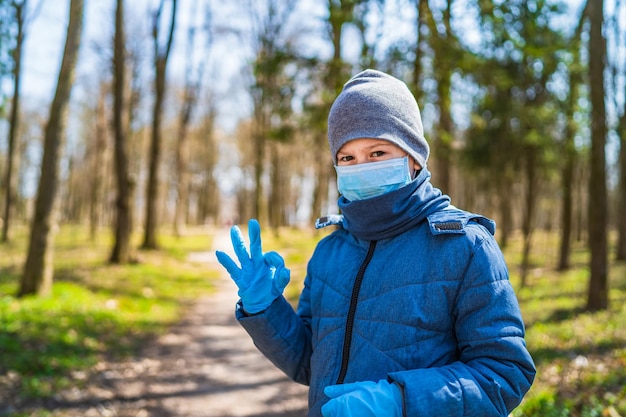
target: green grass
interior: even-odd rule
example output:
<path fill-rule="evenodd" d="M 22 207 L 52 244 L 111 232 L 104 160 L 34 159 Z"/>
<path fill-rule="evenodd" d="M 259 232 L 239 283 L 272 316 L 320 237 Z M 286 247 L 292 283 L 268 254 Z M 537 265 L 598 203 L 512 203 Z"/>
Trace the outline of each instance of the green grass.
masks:
<path fill-rule="evenodd" d="M 63 226 L 55 240 L 54 289 L 49 297 L 15 297 L 26 251 L 26 230 L 19 230 L 13 243 L 0 247 L 0 354 L 0 393 L 9 374 L 18 379 L 18 396 L 23 399 L 36 399 L 53 395 L 55 391 L 70 386 L 72 372 L 88 369 L 102 358 L 122 358 L 135 353 L 142 342 L 162 332 L 171 324 L 179 319 L 187 302 L 212 290 L 211 282 L 219 273 L 199 264 L 185 261 L 190 251 L 204 251 L 209 250 L 212 236 L 203 230 L 177 238 L 162 232 L 160 243 L 163 249 L 137 253 L 138 262 L 127 265 L 111 265 L 107 261 L 111 248 L 110 233 L 104 231 L 91 241 L 85 229 L 75 226 Z"/>

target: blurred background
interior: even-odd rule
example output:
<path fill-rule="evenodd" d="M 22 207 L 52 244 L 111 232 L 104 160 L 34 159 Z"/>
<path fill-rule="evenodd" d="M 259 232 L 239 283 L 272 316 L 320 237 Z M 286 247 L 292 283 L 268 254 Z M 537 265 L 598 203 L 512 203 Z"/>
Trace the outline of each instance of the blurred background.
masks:
<path fill-rule="evenodd" d="M 453 205 L 494 218 L 498 225 L 496 236 L 505 252 L 529 330 L 529 345 L 540 365 L 538 390 L 522 414 L 549 416 L 590 415 L 626 415 L 626 310 L 626 0 L 234 0 L 137 0 L 0 0 L 0 347 L 0 386 L 11 392 L 43 399 L 60 386 L 55 377 L 82 364 L 59 365 L 59 359 L 24 357 L 24 346 L 51 344 L 50 337 L 34 324 L 52 308 L 67 314 L 60 294 L 79 291 L 85 303 L 111 311 L 111 289 L 126 281 L 134 301 L 161 303 L 175 297 L 171 315 L 155 327 L 177 321 L 179 301 L 191 298 L 218 273 L 186 263 L 188 253 L 209 250 L 212 237 L 221 228 L 257 217 L 277 248 L 285 250 L 301 271 L 318 235 L 311 230 L 316 217 L 337 212 L 335 178 L 326 138 L 326 116 L 334 99 L 350 76 L 368 67 L 383 70 L 405 81 L 418 100 L 431 150 L 429 165 L 433 184 L 451 196 Z M 189 292 L 158 288 L 161 273 L 188 275 Z M 170 257 L 172 269 L 133 270 Z M 75 343 L 99 355 L 113 345 L 91 346 L 79 335 Z M 57 296 L 55 308 L 35 300 Z M 76 332 L 75 324 L 68 324 L 59 332 Z"/>

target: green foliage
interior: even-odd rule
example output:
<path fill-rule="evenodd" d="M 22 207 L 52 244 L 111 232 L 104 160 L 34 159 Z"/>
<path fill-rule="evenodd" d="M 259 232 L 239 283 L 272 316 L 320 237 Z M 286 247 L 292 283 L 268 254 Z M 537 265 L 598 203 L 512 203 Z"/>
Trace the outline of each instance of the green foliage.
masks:
<path fill-rule="evenodd" d="M 23 259 L 25 231 L 20 229 L 15 237 L 16 245 L 2 247 L 0 261 L 0 379 L 0 391 L 2 391 L 2 375 L 13 373 L 19 376 L 20 396 L 24 398 L 38 398 L 50 396 L 56 391 L 75 383 L 71 379 L 72 372 L 90 368 L 103 357 L 121 358 L 133 354 L 143 341 L 158 334 L 179 318 L 186 301 L 211 291 L 211 280 L 218 276 L 218 272 L 208 270 L 204 265 L 188 262 L 187 255 L 193 251 L 206 251 L 210 246 L 211 240 L 207 230 L 178 239 L 163 235 L 163 250 L 140 254 L 140 261 L 130 265 L 111 265 L 106 262 L 110 249 L 110 236 L 102 234 L 94 241 L 89 241 L 87 232 L 79 227 L 63 226 L 55 244 L 55 282 L 52 295 L 46 298 L 39 297 L 15 298 Z"/>
<path fill-rule="evenodd" d="M 559 66 L 559 58 L 570 51 L 565 35 L 552 27 L 550 22 L 563 14 L 562 5 L 552 2 L 515 0 L 502 2 L 479 1 L 482 35 L 482 43 L 472 60 L 473 66 L 466 71 L 481 90 L 474 100 L 472 120 L 462 161 L 468 166 L 475 169 L 488 169 L 495 173 L 500 173 L 507 169 L 521 172 L 529 161 L 544 170 L 559 167 L 554 163 L 558 152 L 555 148 L 562 130 L 560 123 L 560 92 L 553 91 L 555 77 L 563 77 L 562 73 L 566 71 L 563 65 Z"/>

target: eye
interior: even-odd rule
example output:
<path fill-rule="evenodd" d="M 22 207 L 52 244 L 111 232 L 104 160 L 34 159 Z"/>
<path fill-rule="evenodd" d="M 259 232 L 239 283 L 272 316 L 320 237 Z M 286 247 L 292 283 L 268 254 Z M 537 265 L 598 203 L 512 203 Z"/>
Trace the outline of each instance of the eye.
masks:
<path fill-rule="evenodd" d="M 354 158 L 354 157 L 350 155 L 346 155 L 344 156 L 340 156 L 338 160 L 342 162 L 349 162 L 355 159 Z"/>
<path fill-rule="evenodd" d="M 384 156 L 386 152 L 385 152 L 381 150 L 378 150 L 371 153 L 371 157 L 376 158 Z"/>

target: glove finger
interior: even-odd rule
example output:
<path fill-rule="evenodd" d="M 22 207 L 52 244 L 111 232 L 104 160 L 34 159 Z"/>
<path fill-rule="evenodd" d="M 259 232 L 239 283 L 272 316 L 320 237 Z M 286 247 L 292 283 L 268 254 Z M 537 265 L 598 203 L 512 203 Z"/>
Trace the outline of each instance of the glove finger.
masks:
<path fill-rule="evenodd" d="M 281 292 L 286 287 L 290 280 L 290 270 L 284 267 L 284 260 L 281 255 L 276 252 L 272 251 L 264 254 L 264 260 L 265 264 L 271 268 L 275 269 L 274 282 L 275 287 Z"/>
<path fill-rule="evenodd" d="M 354 389 L 349 386 L 352 384 L 339 384 L 337 385 L 331 385 L 324 388 L 324 394 L 328 397 L 332 399 L 332 398 L 336 398 L 347 393 L 352 391 Z"/>
<path fill-rule="evenodd" d="M 278 270 L 277 271 L 276 280 L 277 288 L 282 292 L 284 289 L 288 284 L 290 280 L 290 270 L 286 268 L 282 268 Z"/>
<path fill-rule="evenodd" d="M 284 265 L 284 260 L 281 255 L 274 251 L 271 251 L 264 254 L 263 258 L 266 265 L 271 268 L 277 268 L 275 269 L 283 268 L 285 264 Z"/>
<path fill-rule="evenodd" d="M 357 390 L 362 389 L 370 385 L 376 385 L 370 381 L 362 381 L 360 382 L 347 383 L 343 384 L 331 385 L 324 388 L 324 393 L 330 398 L 335 398 L 340 396 Z"/>
<path fill-rule="evenodd" d="M 231 229 L 230 234 L 232 243 L 235 253 L 237 257 L 240 262 L 242 268 L 245 268 L 250 262 L 250 256 L 248 253 L 243 236 L 239 227 L 235 225 Z"/>
<path fill-rule="evenodd" d="M 250 255 L 253 260 L 262 260 L 263 258 L 261 239 L 261 232 L 259 222 L 255 219 L 250 219 L 248 223 L 248 229 L 250 244 Z"/>
<path fill-rule="evenodd" d="M 216 256 L 218 261 L 227 271 L 233 280 L 237 283 L 237 282 L 241 275 L 241 270 L 237 264 L 232 260 L 232 258 L 224 252 L 220 251 L 216 251 Z"/>

